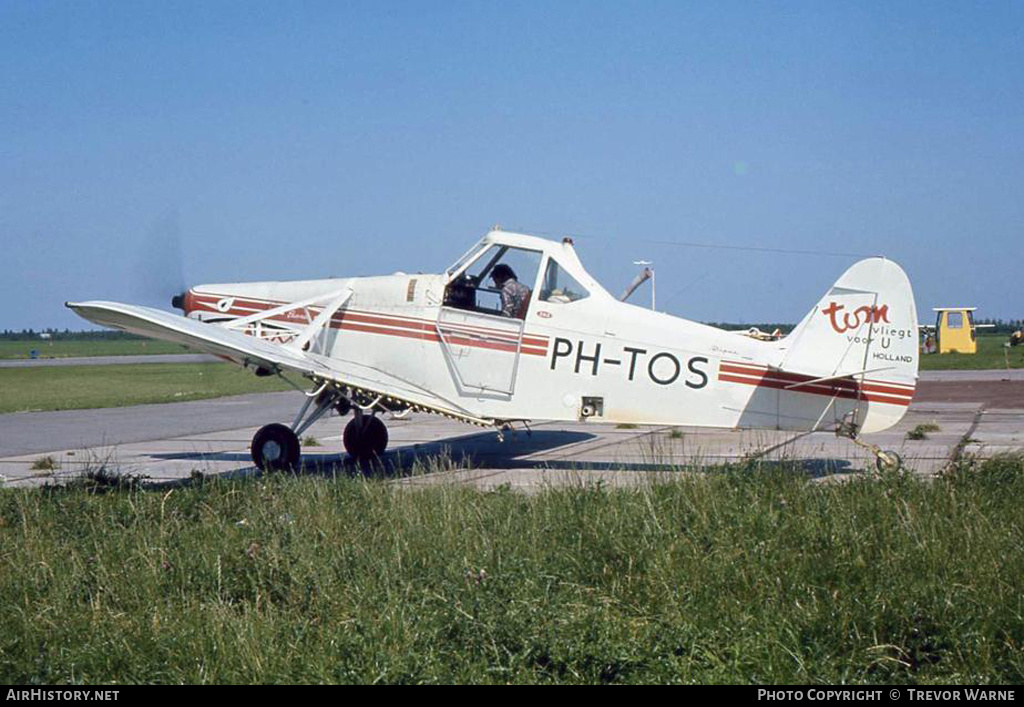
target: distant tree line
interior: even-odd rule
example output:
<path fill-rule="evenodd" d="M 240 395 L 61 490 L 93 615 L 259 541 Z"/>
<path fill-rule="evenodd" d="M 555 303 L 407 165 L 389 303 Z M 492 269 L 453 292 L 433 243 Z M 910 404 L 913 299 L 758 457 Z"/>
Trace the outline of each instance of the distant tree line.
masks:
<path fill-rule="evenodd" d="M 103 330 L 87 331 L 72 331 L 68 329 L 60 330 L 47 328 L 37 331 L 31 328 L 18 331 L 6 329 L 0 334 L 0 340 L 7 341 L 40 340 L 42 334 L 49 334 L 49 339 L 54 341 L 67 340 L 81 341 L 96 340 L 140 340 L 144 338 L 127 332 Z"/>

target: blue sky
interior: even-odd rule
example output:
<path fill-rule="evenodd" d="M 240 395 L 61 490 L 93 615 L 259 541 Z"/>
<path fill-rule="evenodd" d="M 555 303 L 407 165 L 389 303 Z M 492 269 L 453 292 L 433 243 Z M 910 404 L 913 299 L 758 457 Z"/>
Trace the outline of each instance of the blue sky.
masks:
<path fill-rule="evenodd" d="M 9 0 L 0 4 L 0 236 L 7 258 L 0 286 L 0 328 L 86 327 L 61 306 L 68 299 L 104 299 L 165 304 L 177 284 L 442 270 L 492 225 L 557 237 L 575 233 L 581 260 L 612 292 L 619 292 L 635 275 L 634 259 L 654 260 L 658 274 L 659 309 L 703 321 L 797 321 L 855 258 L 682 247 L 665 241 L 885 255 L 900 262 L 910 274 L 924 322 L 934 305 L 975 304 L 981 317 L 1024 318 L 1024 136 L 1024 3 L 862 2 L 240 2 L 53 2 Z"/>

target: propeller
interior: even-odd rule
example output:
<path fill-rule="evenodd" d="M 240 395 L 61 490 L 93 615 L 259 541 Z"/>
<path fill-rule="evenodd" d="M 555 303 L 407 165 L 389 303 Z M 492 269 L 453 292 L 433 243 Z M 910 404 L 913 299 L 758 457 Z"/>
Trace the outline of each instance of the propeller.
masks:
<path fill-rule="evenodd" d="M 182 309 L 187 288 L 185 277 L 178 209 L 172 208 L 155 220 L 140 241 L 132 289 L 136 299 L 146 305 L 162 307 L 170 300 L 173 307 Z"/>

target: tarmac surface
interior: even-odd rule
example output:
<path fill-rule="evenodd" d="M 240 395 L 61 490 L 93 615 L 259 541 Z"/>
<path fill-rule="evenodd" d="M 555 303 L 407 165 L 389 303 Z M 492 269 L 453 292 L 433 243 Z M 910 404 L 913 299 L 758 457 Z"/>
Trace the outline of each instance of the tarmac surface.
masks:
<path fill-rule="evenodd" d="M 833 434 L 638 426 L 634 428 L 588 423 L 544 423 L 510 433 L 500 442 L 495 431 L 475 428 L 436 416 L 420 414 L 386 421 L 391 439 L 382 470 L 397 483 L 412 486 L 442 482 L 464 483 L 487 489 L 505 486 L 530 491 L 554 484 L 602 482 L 611 485 L 630 485 L 680 473 L 695 467 L 750 459 L 795 464 L 814 479 L 833 480 L 873 469 L 875 457 L 869 449 Z M 187 479 L 193 474 L 237 476 L 257 474 L 249 455 L 250 440 L 259 426 L 274 421 L 291 423 L 303 399 L 296 391 L 191 402 L 94 410 L 0 414 L 0 476 L 8 486 L 36 486 L 69 478 L 100 467 L 146 477 L 152 484 Z M 1024 372 L 955 372 L 924 372 L 910 410 L 898 426 L 884 432 L 861 437 L 863 442 L 900 453 L 906 468 L 924 477 L 939 473 L 963 453 L 986 458 L 1002 452 L 1024 450 Z M 303 445 L 303 462 L 308 474 L 362 474 L 342 450 L 341 435 L 345 420 L 328 416 L 303 434 L 318 443 Z M 923 440 L 909 440 L 906 433 L 922 423 L 939 426 Z M 43 457 L 51 457 L 53 469 L 31 469 Z"/>

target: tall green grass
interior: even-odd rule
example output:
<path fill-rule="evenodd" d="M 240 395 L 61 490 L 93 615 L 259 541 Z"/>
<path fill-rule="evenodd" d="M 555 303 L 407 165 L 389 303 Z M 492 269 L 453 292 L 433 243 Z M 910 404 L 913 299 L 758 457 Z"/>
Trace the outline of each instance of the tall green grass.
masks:
<path fill-rule="evenodd" d="M 154 491 L 133 485 L 101 494 L 81 487 L 0 491 L 0 681 L 9 683 L 264 682 L 884 682 L 1012 682 L 1024 680 L 1024 568 L 1021 500 L 1024 489 L 1024 460 L 1018 457 L 965 466 L 931 483 L 900 475 L 816 484 L 793 470 L 757 467 L 681 475 L 676 481 L 628 490 L 582 484 L 528 496 L 506 490 L 485 493 L 455 485 L 411 489 L 372 480 L 282 475 Z"/>

